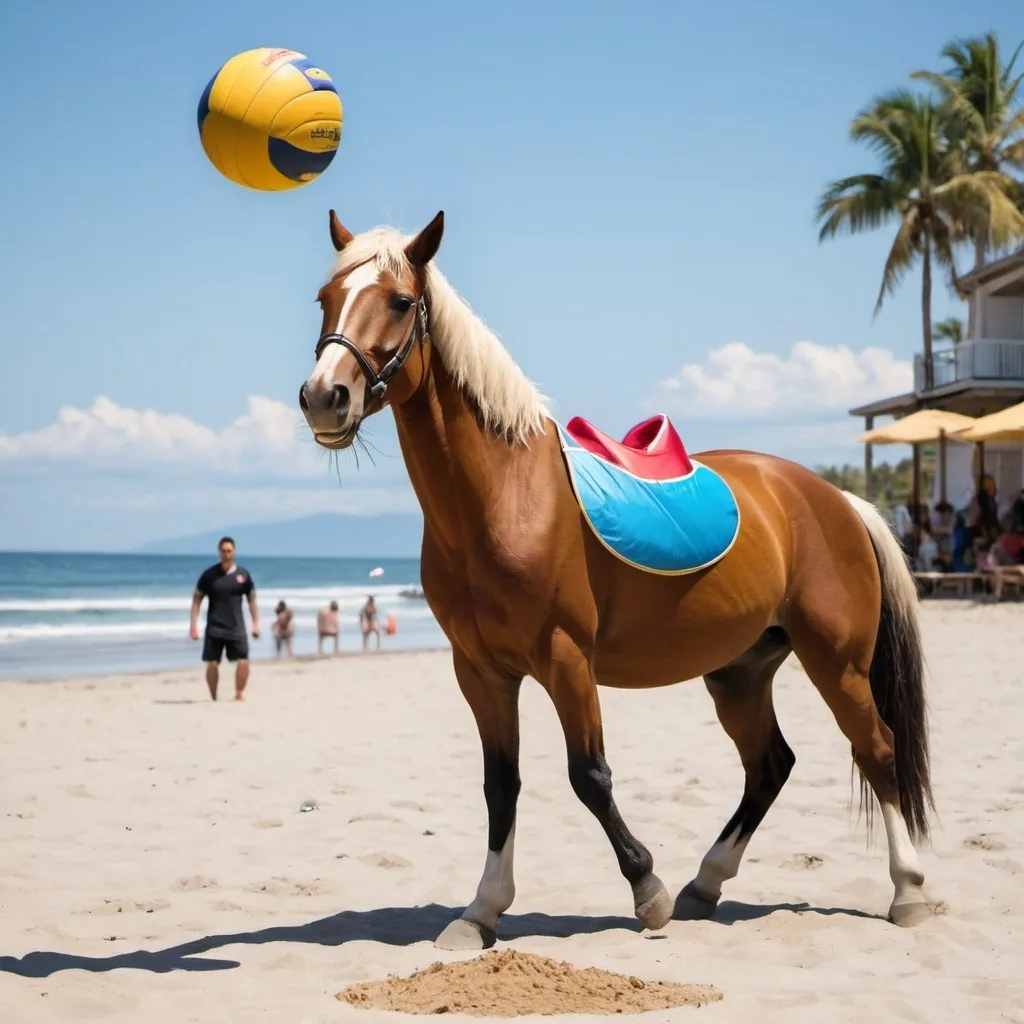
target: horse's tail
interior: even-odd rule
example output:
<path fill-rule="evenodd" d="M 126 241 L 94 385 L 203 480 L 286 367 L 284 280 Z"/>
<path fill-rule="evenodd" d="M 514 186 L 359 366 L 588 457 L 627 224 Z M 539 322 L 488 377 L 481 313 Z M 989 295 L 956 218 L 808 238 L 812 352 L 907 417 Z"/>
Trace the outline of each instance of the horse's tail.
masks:
<path fill-rule="evenodd" d="M 893 532 L 876 507 L 855 495 L 844 491 L 845 496 L 866 528 L 872 542 L 881 579 L 881 605 L 877 637 L 869 673 L 871 691 L 881 718 L 893 733 L 895 778 L 902 813 L 912 839 L 925 839 L 929 832 L 929 808 L 934 809 L 931 785 L 927 711 L 924 678 L 924 663 L 918 614 L 918 593 L 907 559 Z M 861 776 L 861 808 L 867 812 L 869 831 L 874 806 L 867 783 Z"/>

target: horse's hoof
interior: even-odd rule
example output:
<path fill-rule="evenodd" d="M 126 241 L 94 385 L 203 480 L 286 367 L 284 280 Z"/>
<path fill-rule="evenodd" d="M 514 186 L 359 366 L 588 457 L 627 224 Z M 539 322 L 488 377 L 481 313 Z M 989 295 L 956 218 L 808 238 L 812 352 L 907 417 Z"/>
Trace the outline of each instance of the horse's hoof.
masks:
<path fill-rule="evenodd" d="M 639 886 L 634 894 L 635 900 L 635 915 L 646 929 L 657 930 L 665 927 L 672 917 L 672 901 L 661 880 L 652 874 Z"/>
<path fill-rule="evenodd" d="M 488 948 L 496 942 L 496 932 L 474 921 L 462 917 L 451 922 L 434 942 L 435 948 L 450 951 L 457 951 L 480 950 Z"/>
<path fill-rule="evenodd" d="M 900 927 L 907 928 L 918 926 L 935 915 L 936 908 L 925 899 L 923 893 L 904 896 L 902 902 L 894 901 L 890 908 L 889 919 L 892 923 Z"/>
<path fill-rule="evenodd" d="M 676 899 L 672 915 L 673 919 L 687 921 L 708 919 L 714 914 L 719 901 L 717 897 L 710 897 L 699 890 L 692 880 L 681 890 Z"/>

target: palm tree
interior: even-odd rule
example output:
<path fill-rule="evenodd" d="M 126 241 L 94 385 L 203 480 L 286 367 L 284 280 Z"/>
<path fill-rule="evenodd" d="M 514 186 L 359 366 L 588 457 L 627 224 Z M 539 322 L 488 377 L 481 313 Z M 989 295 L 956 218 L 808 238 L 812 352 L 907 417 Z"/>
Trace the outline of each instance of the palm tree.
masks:
<path fill-rule="evenodd" d="M 933 379 L 931 306 L 933 261 L 945 270 L 955 286 L 954 245 L 965 238 L 965 224 L 977 224 L 983 217 L 992 227 L 993 235 L 1024 229 L 1024 218 L 1009 197 L 1015 185 L 1000 171 L 965 171 L 958 151 L 950 142 L 953 112 L 949 104 L 902 89 L 883 96 L 856 117 L 850 128 L 851 139 L 867 144 L 881 158 L 881 172 L 857 174 L 831 183 L 820 196 L 817 208 L 821 242 L 845 229 L 854 234 L 895 222 L 897 231 L 885 264 L 875 310 L 877 316 L 886 296 L 892 293 L 919 257 L 922 264 L 922 323 L 925 389 L 931 389 Z"/>
<path fill-rule="evenodd" d="M 964 326 L 963 321 L 955 317 L 949 317 L 934 325 L 931 336 L 934 341 L 948 341 L 954 346 L 960 344 L 964 338 Z"/>
<path fill-rule="evenodd" d="M 1002 60 L 998 40 L 993 32 L 978 38 L 952 41 L 942 49 L 941 56 L 952 65 L 946 72 L 938 73 L 922 70 L 912 73 L 911 78 L 926 81 L 934 87 L 953 112 L 951 140 L 961 153 L 963 170 L 1008 173 L 1024 167 L 1024 109 L 1021 104 L 1024 73 L 1014 75 L 1014 68 L 1023 44 L 1019 45 L 1005 64 Z M 1000 248 L 1014 239 L 1016 232 L 1002 230 L 1009 225 L 988 223 L 983 216 L 974 223 L 965 225 L 967 235 L 975 245 L 975 267 L 982 265 L 987 250 Z M 1024 191 L 1017 182 L 1010 193 L 1021 204 L 1024 200 Z"/>

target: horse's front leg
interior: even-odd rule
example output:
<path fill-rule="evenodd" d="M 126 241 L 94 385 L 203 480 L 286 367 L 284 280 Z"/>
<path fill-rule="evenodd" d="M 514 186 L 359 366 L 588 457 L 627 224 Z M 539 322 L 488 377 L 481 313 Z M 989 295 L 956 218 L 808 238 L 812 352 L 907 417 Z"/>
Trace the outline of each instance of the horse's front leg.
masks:
<path fill-rule="evenodd" d="M 485 799 L 488 813 L 488 850 L 483 873 L 474 899 L 459 918 L 449 924 L 435 942 L 436 947 L 448 950 L 483 949 L 495 943 L 498 918 L 514 900 L 513 857 L 516 806 L 520 788 L 519 763 L 519 717 L 518 702 L 521 679 L 482 671 L 457 650 L 452 653 L 458 684 L 475 717 L 482 743 Z"/>
<path fill-rule="evenodd" d="M 636 916 L 646 928 L 655 929 L 663 928 L 671 920 L 673 904 L 662 882 L 653 872 L 653 857 L 647 848 L 633 836 L 623 820 L 613 799 L 611 770 L 604 756 L 602 720 L 597 689 L 589 660 L 571 638 L 557 630 L 551 642 L 551 656 L 541 673 L 540 681 L 551 696 L 562 725 L 567 746 L 569 779 L 575 793 L 601 824 L 610 841 L 622 873 L 632 888 Z"/>

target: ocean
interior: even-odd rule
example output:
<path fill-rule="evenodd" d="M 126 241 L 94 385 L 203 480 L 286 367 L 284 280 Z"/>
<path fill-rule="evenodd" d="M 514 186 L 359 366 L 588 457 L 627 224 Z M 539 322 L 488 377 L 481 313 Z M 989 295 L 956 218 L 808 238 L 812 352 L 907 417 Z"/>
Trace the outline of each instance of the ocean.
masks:
<path fill-rule="evenodd" d="M 201 644 L 188 639 L 190 602 L 197 577 L 217 556 L 33 553 L 0 553 L 0 678 L 38 679 L 148 671 L 201 665 Z M 260 640 L 249 640 L 252 660 L 274 658 L 275 648 L 271 630 L 276 602 L 283 599 L 295 613 L 294 654 L 316 653 L 316 612 L 332 600 L 338 601 L 341 626 L 339 650 L 361 650 L 358 612 L 369 594 L 375 595 L 382 629 L 389 612 L 396 619 L 397 633 L 381 638 L 383 650 L 447 647 L 447 641 L 423 599 L 404 597 L 399 592 L 420 586 L 418 559 L 239 557 L 238 563 L 250 572 L 256 585 L 262 629 Z M 200 634 L 205 622 L 206 602 L 200 610 Z M 371 579 L 370 570 L 382 568 L 383 574 Z"/>

